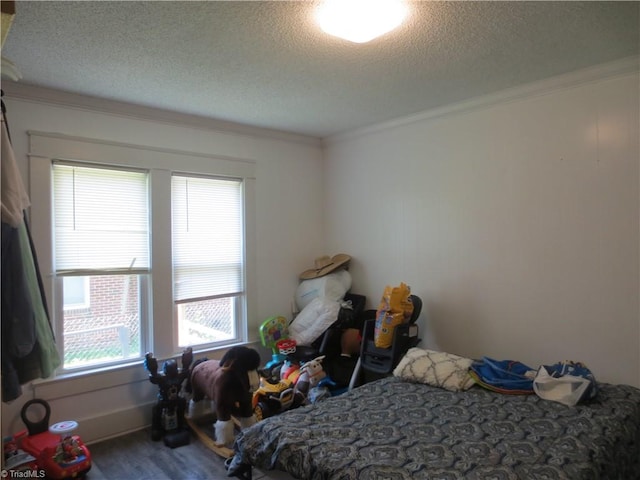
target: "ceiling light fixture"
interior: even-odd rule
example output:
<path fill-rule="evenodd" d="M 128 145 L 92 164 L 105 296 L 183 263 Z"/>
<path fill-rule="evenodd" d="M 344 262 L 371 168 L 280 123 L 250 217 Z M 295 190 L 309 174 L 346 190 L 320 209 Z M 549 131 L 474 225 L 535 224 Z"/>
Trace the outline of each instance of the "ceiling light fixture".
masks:
<path fill-rule="evenodd" d="M 357 43 L 365 43 L 394 29 L 400 25 L 406 16 L 407 8 L 401 0 L 325 0 L 316 11 L 316 17 L 320 26 L 326 33 Z"/>

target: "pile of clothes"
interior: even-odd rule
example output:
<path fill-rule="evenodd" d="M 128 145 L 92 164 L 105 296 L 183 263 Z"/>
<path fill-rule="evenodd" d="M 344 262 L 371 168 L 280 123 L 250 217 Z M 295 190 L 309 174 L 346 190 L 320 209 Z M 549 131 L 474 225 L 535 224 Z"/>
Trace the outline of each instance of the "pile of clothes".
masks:
<path fill-rule="evenodd" d="M 521 362 L 512 360 L 496 360 L 485 356 L 481 360 L 473 362 L 469 370 L 469 374 L 478 385 L 493 391 L 506 394 L 535 394 L 544 399 L 550 400 L 572 406 L 586 400 L 593 399 L 597 393 L 597 383 L 593 374 L 582 362 L 564 361 L 549 365 L 542 365 L 538 369 L 534 369 Z"/>

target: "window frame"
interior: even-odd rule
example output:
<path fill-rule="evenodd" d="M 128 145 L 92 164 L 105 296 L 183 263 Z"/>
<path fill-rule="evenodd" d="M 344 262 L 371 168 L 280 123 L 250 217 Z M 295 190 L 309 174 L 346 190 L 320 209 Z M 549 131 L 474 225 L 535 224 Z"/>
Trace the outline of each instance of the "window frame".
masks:
<path fill-rule="evenodd" d="M 248 323 L 255 305 L 255 198 L 256 168 L 254 160 L 189 152 L 43 132 L 29 131 L 29 159 L 31 202 L 30 220 L 31 228 L 43 278 L 45 294 L 49 303 L 54 331 L 60 348 L 62 340 L 61 323 L 57 316 L 57 310 L 62 311 L 62 292 L 53 288 L 55 282 L 53 240 L 52 161 L 66 161 L 145 170 L 149 171 L 151 220 L 151 272 L 148 280 L 151 286 L 151 301 L 140 307 L 149 311 L 147 325 L 141 325 L 142 343 L 158 358 L 168 358 L 181 354 L 182 348 L 178 344 L 177 308 L 173 300 L 173 291 L 171 235 L 171 177 L 174 173 L 212 177 L 242 179 L 243 215 L 244 302 L 238 301 L 237 337 L 227 342 L 194 346 L 195 352 L 204 352 L 248 342 Z M 106 364 L 82 369 L 64 370 L 62 365 L 56 373 L 57 377 L 69 373 L 88 373 L 102 370 L 110 366 Z M 119 366 L 139 363 L 137 359 L 119 362 Z"/>

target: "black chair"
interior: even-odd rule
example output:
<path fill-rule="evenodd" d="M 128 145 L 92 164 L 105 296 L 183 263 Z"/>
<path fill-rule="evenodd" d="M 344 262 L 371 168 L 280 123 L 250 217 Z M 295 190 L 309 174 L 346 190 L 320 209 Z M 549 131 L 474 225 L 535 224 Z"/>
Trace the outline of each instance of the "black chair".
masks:
<path fill-rule="evenodd" d="M 409 322 L 396 326 L 393 333 L 392 343 L 389 348 L 376 348 L 374 339 L 376 310 L 369 310 L 365 312 L 366 318 L 363 333 L 359 365 L 365 372 L 371 372 L 377 377 L 391 374 L 408 349 L 417 345 L 421 340 L 418 336 L 418 326 L 416 322 L 422 310 L 422 301 L 417 295 L 410 295 L 414 308 L 412 315 Z M 354 376 L 360 374 L 360 372 L 354 372 Z"/>

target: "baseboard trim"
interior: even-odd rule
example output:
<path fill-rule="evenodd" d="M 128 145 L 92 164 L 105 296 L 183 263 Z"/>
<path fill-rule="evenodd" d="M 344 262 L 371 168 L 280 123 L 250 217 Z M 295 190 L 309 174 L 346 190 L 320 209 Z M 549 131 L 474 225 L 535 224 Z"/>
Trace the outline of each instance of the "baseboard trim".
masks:
<path fill-rule="evenodd" d="M 110 412 L 97 416 L 77 420 L 79 425 L 78 433 L 86 444 L 95 443 L 130 433 L 149 427 L 151 424 L 151 419 L 152 409 L 156 402 L 137 405 L 124 409 Z"/>

